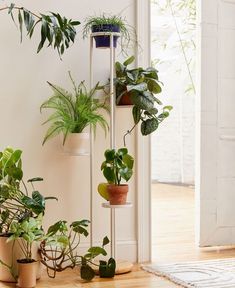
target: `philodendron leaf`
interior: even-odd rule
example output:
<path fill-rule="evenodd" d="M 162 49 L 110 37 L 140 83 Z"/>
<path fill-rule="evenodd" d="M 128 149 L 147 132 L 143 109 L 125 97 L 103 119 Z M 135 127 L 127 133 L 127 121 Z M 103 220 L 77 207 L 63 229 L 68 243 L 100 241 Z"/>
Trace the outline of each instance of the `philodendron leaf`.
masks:
<path fill-rule="evenodd" d="M 94 270 L 87 264 L 86 265 L 82 265 L 80 271 L 81 278 L 85 280 L 90 281 L 94 278 L 95 274 Z"/>
<path fill-rule="evenodd" d="M 127 154 L 123 156 L 123 161 L 129 169 L 132 169 L 134 164 L 134 159 L 131 155 Z"/>
<path fill-rule="evenodd" d="M 134 105 L 138 107 L 140 109 L 146 110 L 150 110 L 150 109 L 154 108 L 154 99 L 155 101 L 153 94 L 147 91 L 143 91 L 145 92 L 137 93 L 138 92 L 132 93 L 132 98 Z"/>
<path fill-rule="evenodd" d="M 135 58 L 136 57 L 132 56 L 130 57 L 122 63 L 124 64 L 122 65 L 127 66 L 134 62 Z"/>
<path fill-rule="evenodd" d="M 128 153 L 128 149 L 126 148 L 120 148 L 119 150 L 118 148 L 118 153 L 117 151 L 118 155 L 123 156 L 127 154 Z"/>
<path fill-rule="evenodd" d="M 110 167 L 105 167 L 103 170 L 103 174 L 105 178 L 106 178 L 109 183 L 114 183 L 115 179 L 115 175 L 113 169 Z"/>
<path fill-rule="evenodd" d="M 138 124 L 141 118 L 141 111 L 139 107 L 135 106 L 133 106 L 132 113 L 135 125 L 136 124 Z"/>
<path fill-rule="evenodd" d="M 27 183 L 28 182 L 31 183 L 29 182 L 34 182 L 43 181 L 43 178 L 39 177 L 33 177 L 35 178 L 28 179 Z"/>
<path fill-rule="evenodd" d="M 95 257 L 99 255 L 101 255 L 106 256 L 107 254 L 107 253 L 104 248 L 100 247 L 96 246 L 98 247 L 92 247 L 88 249 L 88 253 L 91 253 L 93 257 Z"/>
<path fill-rule="evenodd" d="M 119 170 L 119 173 L 122 178 L 126 181 L 130 181 L 128 180 L 132 177 L 133 173 L 132 169 L 131 169 L 127 167 L 125 168 L 123 168 Z"/>
<path fill-rule="evenodd" d="M 102 245 L 103 247 L 108 244 L 110 243 L 110 241 L 108 237 L 107 236 L 103 238 L 103 242 Z"/>
<path fill-rule="evenodd" d="M 158 120 L 154 118 L 150 118 L 152 119 L 148 119 L 142 122 L 141 127 L 141 131 L 142 135 L 144 135 L 145 136 L 150 134 L 155 131 L 158 127 Z"/>
<path fill-rule="evenodd" d="M 155 94 L 157 94 L 161 93 L 162 89 L 160 85 L 154 80 L 153 79 L 149 79 L 147 85 L 148 83 L 148 87 L 149 91 Z"/>
<path fill-rule="evenodd" d="M 115 150 L 113 149 L 110 149 L 106 150 L 104 154 L 106 159 L 106 161 L 112 161 L 114 159 L 115 155 Z"/>

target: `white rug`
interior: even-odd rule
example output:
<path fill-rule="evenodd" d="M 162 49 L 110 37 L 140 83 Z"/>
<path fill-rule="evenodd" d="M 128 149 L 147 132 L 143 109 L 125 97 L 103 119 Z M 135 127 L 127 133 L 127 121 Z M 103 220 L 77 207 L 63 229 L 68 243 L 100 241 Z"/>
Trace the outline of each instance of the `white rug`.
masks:
<path fill-rule="evenodd" d="M 147 271 L 156 274 L 156 275 L 165 277 L 175 283 L 184 287 L 211 288 L 235 288 L 235 258 L 229 258 L 225 259 L 204 261 L 188 262 L 176 263 L 160 265 L 153 264 L 149 265 L 142 265 L 142 268 Z"/>

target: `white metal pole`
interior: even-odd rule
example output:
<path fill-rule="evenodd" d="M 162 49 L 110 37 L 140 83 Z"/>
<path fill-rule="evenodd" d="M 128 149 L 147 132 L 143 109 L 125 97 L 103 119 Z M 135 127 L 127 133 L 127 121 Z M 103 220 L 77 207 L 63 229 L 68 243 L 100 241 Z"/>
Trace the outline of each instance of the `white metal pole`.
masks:
<path fill-rule="evenodd" d="M 92 248 L 93 244 L 93 167 L 94 161 L 93 157 L 94 147 L 94 143 L 92 127 L 90 124 L 90 222 L 91 220 L 90 227 L 90 245 Z M 93 85 L 93 38 L 91 35 L 90 40 L 90 89 L 92 89 Z"/>
<path fill-rule="evenodd" d="M 115 149 L 115 109 L 114 80 L 114 54 L 113 39 L 113 35 L 111 32 L 110 37 L 110 109 L 110 143 L 111 149 Z M 111 257 L 115 258 L 116 256 L 116 248 L 115 221 L 115 209 L 111 209 L 111 222 L 110 226 L 111 230 Z"/>

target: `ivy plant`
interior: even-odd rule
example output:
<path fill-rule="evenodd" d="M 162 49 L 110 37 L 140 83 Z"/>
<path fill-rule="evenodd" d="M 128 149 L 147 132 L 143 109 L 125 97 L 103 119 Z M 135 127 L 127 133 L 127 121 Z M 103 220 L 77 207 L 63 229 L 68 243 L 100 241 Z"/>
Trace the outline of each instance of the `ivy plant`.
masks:
<path fill-rule="evenodd" d="M 0 8 L 0 12 L 6 10 L 11 17 L 15 24 L 18 25 L 20 32 L 20 38 L 22 43 L 23 35 L 23 28 L 25 28 L 28 36 L 30 39 L 34 33 L 35 28 L 39 25 L 41 37 L 37 50 L 38 54 L 44 46 L 44 44 L 47 44 L 47 47 L 50 46 L 57 50 L 60 57 L 64 53 L 65 49 L 69 48 L 74 41 L 76 36 L 76 31 L 75 27 L 81 23 L 76 20 L 68 19 L 62 16 L 58 13 L 51 12 L 47 14 L 43 14 L 41 13 L 37 14 L 29 10 L 24 7 L 19 7 L 12 3 L 6 7 Z"/>

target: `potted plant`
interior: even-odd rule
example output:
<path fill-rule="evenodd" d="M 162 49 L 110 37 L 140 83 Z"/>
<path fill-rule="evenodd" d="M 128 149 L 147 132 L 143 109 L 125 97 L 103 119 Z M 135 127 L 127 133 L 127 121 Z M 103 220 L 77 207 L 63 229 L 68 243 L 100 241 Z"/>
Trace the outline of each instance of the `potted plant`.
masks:
<path fill-rule="evenodd" d="M 23 37 L 23 26 L 25 27 L 28 37 L 31 38 L 37 26 L 40 26 L 41 38 L 37 49 L 37 53 L 40 52 L 46 42 L 47 42 L 47 46 L 50 46 L 58 51 L 60 57 L 64 53 L 65 49 L 69 48 L 72 42 L 73 44 L 76 36 L 76 31 L 75 27 L 81 23 L 76 20 L 68 19 L 64 17 L 57 13 L 51 12 L 48 14 L 37 14 L 28 10 L 24 7 L 19 7 L 12 3 L 11 2 L 10 6 L 0 8 L 0 11 L 7 11 L 16 25 L 15 17 L 18 20 L 21 42 Z"/>
<path fill-rule="evenodd" d="M 108 182 L 107 189 L 108 195 L 108 199 L 111 205 L 121 205 L 126 204 L 127 195 L 128 191 L 128 184 L 121 184 L 122 180 L 129 181 L 133 174 L 133 170 L 134 160 L 132 156 L 128 154 L 127 148 L 122 148 L 117 150 L 113 149 L 109 149 L 104 152 L 105 160 L 102 164 L 101 167 L 104 176 Z"/>
<path fill-rule="evenodd" d="M 74 221 L 69 226 L 66 221 L 61 220 L 50 226 L 45 237 L 45 240 L 41 242 L 40 250 L 41 254 L 42 263 L 46 266 L 49 277 L 54 278 L 57 272 L 61 272 L 69 268 L 72 269 L 76 267 L 80 267 L 80 274 L 82 279 L 89 281 L 94 278 L 95 274 L 94 266 L 100 266 L 93 262 L 94 258 L 100 255 L 105 257 L 107 253 L 104 248 L 109 242 L 109 240 L 106 236 L 103 240 L 102 247 L 97 246 L 93 247 L 90 247 L 85 255 L 81 255 L 78 251 L 80 240 L 82 236 L 86 237 L 89 235 L 87 228 L 90 222 L 87 220 Z M 108 276 L 112 272 L 113 274 L 113 270 L 110 269 L 110 273 L 106 275 Z M 115 263 L 115 260 L 113 259 L 111 264 Z M 112 264 L 112 268 L 114 267 L 114 272 L 115 272 L 115 267 Z"/>
<path fill-rule="evenodd" d="M 93 89 L 87 90 L 83 80 L 77 87 L 70 74 L 71 80 L 73 84 L 74 92 L 68 92 L 62 88 L 54 85 L 48 82 L 53 91 L 53 95 L 41 105 L 41 109 L 53 109 L 54 113 L 42 124 L 50 123 L 50 127 L 47 131 L 43 141 L 43 144 L 51 138 L 61 133 L 63 136 L 63 144 L 65 152 L 75 155 L 87 155 L 89 152 L 89 133 L 83 130 L 90 125 L 95 132 L 98 123 L 104 130 L 106 132 L 108 128 L 108 124 L 103 115 L 100 114 L 99 110 L 109 111 L 109 109 L 105 98 L 103 101 L 94 98 L 94 94 L 99 90 L 103 89 L 103 86 L 100 86 L 98 82 Z"/>
<path fill-rule="evenodd" d="M 161 84 L 158 77 L 158 72 L 155 68 L 151 67 L 145 69 L 141 67 L 130 69 L 129 70 L 128 65 L 132 64 L 135 59 L 133 55 L 132 57 L 128 58 L 122 65 L 119 61 L 115 63 L 116 71 L 116 77 L 115 81 L 116 87 L 117 104 L 120 105 L 133 104 L 132 112 L 134 121 L 134 124 L 132 128 L 128 130 L 124 137 L 124 146 L 126 146 L 125 137 L 132 132 L 139 122 L 141 122 L 141 133 L 145 136 L 150 134 L 155 131 L 163 120 L 169 116 L 169 112 L 172 110 L 172 106 L 164 106 L 161 112 L 158 107 L 163 103 L 154 95 L 161 93 L 162 89 Z"/>
<path fill-rule="evenodd" d="M 26 219 L 21 222 L 13 222 L 10 227 L 10 231 L 11 235 L 8 239 L 8 242 L 18 240 L 19 245 L 24 255 L 23 258 L 17 259 L 18 264 L 19 268 L 18 283 L 18 287 L 25 288 L 31 288 L 36 286 L 37 266 L 37 260 L 33 258 L 33 244 L 38 242 L 42 240 L 44 236 L 44 233 L 41 227 L 42 225 L 42 213 L 36 218 L 30 217 Z"/>
<path fill-rule="evenodd" d="M 18 241 L 8 242 L 8 240 L 11 235 L 10 228 L 11 224 L 20 222 L 32 216 L 36 217 L 36 216 L 45 211 L 45 201 L 50 198 L 57 199 L 53 197 L 43 197 L 39 192 L 35 190 L 33 182 L 44 180 L 38 177 L 37 178 L 29 179 L 28 182 L 31 183 L 33 189 L 32 196 L 29 196 L 29 190 L 23 180 L 23 175 L 21 155 L 22 151 L 18 149 L 14 150 L 8 147 L 1 152 L 0 153 L 0 227 L 0 280 L 3 281 L 12 282 L 16 281 L 18 271 L 16 259 L 22 256 L 22 251 L 20 248 Z M 34 257 L 38 257 L 38 247 L 33 246 L 33 253 Z M 22 193 L 22 188 L 26 190 Z M 38 273 L 38 278 L 40 277 L 40 273 Z"/>
<path fill-rule="evenodd" d="M 124 18 L 118 15 L 108 15 L 104 14 L 100 16 L 91 16 L 87 18 L 86 17 L 85 23 L 86 22 L 83 28 L 83 37 L 86 38 L 91 32 L 94 33 L 101 32 L 101 34 L 103 33 L 107 33 L 114 32 L 120 33 L 121 43 L 122 48 L 124 44 L 125 43 L 129 44 L 133 37 L 135 39 L 135 33 L 134 29 L 130 26 Z M 95 36 L 96 46 L 98 48 L 106 48 L 110 47 L 110 36 L 108 35 L 98 35 L 99 36 Z M 114 35 L 113 40 L 113 47 L 117 48 L 117 42 L 118 38 L 119 37 Z"/>

